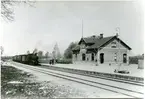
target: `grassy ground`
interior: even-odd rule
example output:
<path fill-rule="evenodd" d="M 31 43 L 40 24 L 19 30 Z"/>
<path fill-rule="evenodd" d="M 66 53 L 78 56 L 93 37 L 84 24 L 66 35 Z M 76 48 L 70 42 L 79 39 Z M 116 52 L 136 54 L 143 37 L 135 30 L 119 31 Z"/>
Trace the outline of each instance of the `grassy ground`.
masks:
<path fill-rule="evenodd" d="M 53 84 L 51 81 L 37 82 L 35 76 L 26 72 L 24 72 L 13 67 L 9 66 L 1 66 L 1 98 L 4 99 L 38 99 L 58 98 L 76 97 L 85 97 L 83 92 L 80 91 L 72 88 L 68 86 L 60 85 Z M 16 81 L 14 82 L 12 84 L 12 81 Z"/>

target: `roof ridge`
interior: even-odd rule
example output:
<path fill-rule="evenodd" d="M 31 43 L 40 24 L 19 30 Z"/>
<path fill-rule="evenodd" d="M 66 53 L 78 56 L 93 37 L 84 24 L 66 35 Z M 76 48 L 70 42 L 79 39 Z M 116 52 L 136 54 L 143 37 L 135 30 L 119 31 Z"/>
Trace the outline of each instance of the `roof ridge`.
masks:
<path fill-rule="evenodd" d="M 88 36 L 88 37 L 83 37 L 85 39 L 85 38 L 92 38 L 93 36 L 96 36 L 95 38 L 97 37 L 101 37 L 99 35 L 92 35 L 92 36 Z M 114 36 L 107 36 L 102 38 L 114 37 Z M 116 36 L 116 35 L 115 35 Z"/>

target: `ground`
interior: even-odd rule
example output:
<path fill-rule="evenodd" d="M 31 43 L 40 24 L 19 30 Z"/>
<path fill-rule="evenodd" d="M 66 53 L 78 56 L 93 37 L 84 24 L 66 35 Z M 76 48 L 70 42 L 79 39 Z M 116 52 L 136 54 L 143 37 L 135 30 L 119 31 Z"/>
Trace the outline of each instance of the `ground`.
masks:
<path fill-rule="evenodd" d="M 11 97 L 12 98 L 17 99 L 15 98 L 19 99 L 20 97 L 25 99 L 26 98 L 31 97 L 31 99 L 43 97 L 53 98 L 62 97 L 62 98 L 69 97 L 86 97 L 83 91 L 78 90 L 74 88 L 69 87 L 71 86 L 58 85 L 50 81 L 38 81 L 36 76 L 33 75 L 27 72 L 25 72 L 14 67 L 8 66 L 2 66 L 1 69 L 1 88 L 2 89 L 1 91 L 2 99 L 7 99 Z"/>
<path fill-rule="evenodd" d="M 19 64 L 21 63 L 12 64 L 15 62 L 10 62 L 3 64 L 6 65 L 2 67 L 2 91 L 3 89 L 2 95 L 6 97 L 10 97 L 14 96 L 14 99 L 16 99 L 16 96 L 22 97 L 30 97 L 31 99 L 36 98 L 40 99 L 40 97 L 44 97 L 41 99 L 46 99 L 46 97 L 55 98 L 98 98 L 120 98 L 120 97 L 124 98 L 128 98 L 128 97 L 119 93 L 110 92 L 102 89 L 93 87 L 78 83 L 66 80 L 56 77 L 55 77 L 42 73 L 31 70 L 30 67 L 36 68 L 36 66 L 32 66 L 24 64 Z M 140 88 L 140 87 L 133 88 L 130 84 L 130 87 L 129 86 L 125 88 L 129 88 L 133 89 L 131 90 L 137 89 L 138 92 Z M 70 67 L 74 65 L 73 64 L 68 65 L 64 65 L 64 63 L 62 66 Z M 75 65 L 78 69 L 79 68 L 83 65 Z M 86 77 L 83 79 L 88 79 L 93 80 L 92 78 L 90 79 L 90 77 Z M 116 85 L 120 86 L 119 82 L 118 84 L 114 82 L 113 86 L 114 85 Z M 96 78 L 94 78 L 94 80 L 100 82 L 100 80 L 96 80 Z M 58 64 L 54 66 L 60 66 L 62 65 Z M 88 68 L 87 65 L 84 69 Z M 59 73 L 61 73 L 58 71 L 54 71 Z M 82 78 L 82 76 L 78 76 L 81 78 Z M 109 81 L 105 82 L 103 83 L 109 83 L 107 82 Z M 128 85 L 123 85 L 124 87 Z M 63 74 L 67 74 L 68 75 L 67 73 L 63 73 Z M 111 85 L 112 83 L 108 84 Z M 47 70 L 50 71 L 52 70 Z M 71 75 L 73 74 L 68 74 Z M 6 98 L 1 98 L 4 99 Z"/>

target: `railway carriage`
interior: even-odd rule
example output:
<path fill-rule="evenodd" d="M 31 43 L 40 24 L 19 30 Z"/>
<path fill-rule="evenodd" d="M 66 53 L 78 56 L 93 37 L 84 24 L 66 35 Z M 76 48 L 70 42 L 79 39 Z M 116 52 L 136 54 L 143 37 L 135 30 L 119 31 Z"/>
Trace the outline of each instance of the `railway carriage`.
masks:
<path fill-rule="evenodd" d="M 14 61 L 26 64 L 33 65 L 39 65 L 38 57 L 37 54 L 32 54 L 34 53 L 30 54 L 26 54 L 13 56 L 13 61 Z"/>

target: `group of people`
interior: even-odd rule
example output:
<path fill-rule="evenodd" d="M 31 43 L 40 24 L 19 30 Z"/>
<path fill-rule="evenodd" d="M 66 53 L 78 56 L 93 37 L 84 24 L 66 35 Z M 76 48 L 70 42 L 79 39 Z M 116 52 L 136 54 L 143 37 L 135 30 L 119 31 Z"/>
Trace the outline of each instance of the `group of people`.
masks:
<path fill-rule="evenodd" d="M 51 59 L 49 62 L 50 65 L 54 65 L 55 61 L 54 59 Z"/>

